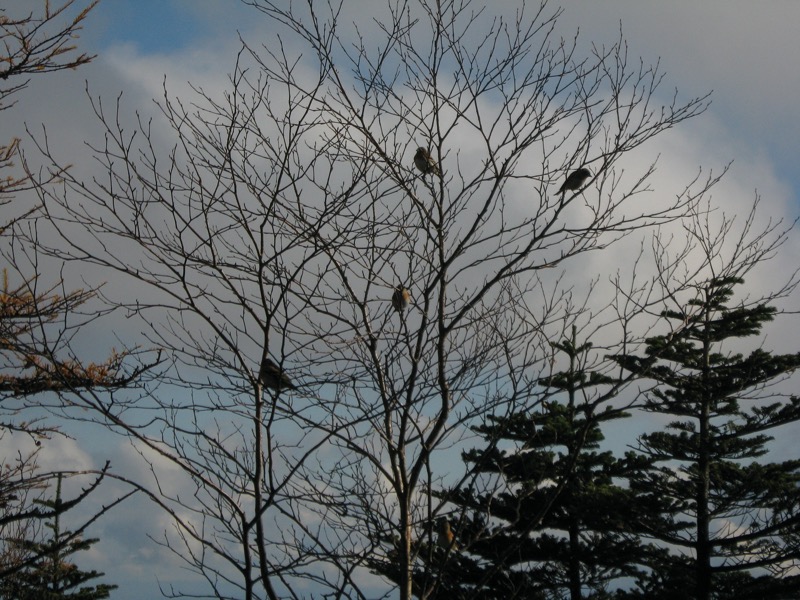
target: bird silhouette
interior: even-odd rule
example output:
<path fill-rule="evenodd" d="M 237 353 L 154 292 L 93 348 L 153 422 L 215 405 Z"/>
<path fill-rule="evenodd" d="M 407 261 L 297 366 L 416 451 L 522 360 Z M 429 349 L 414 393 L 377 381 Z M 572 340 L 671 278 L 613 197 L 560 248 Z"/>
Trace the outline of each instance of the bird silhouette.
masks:
<path fill-rule="evenodd" d="M 575 191 L 580 189 L 584 184 L 587 179 L 591 176 L 591 172 L 587 168 L 582 167 L 569 175 L 559 189 L 558 193 L 566 193 L 566 191 Z"/>
<path fill-rule="evenodd" d="M 259 375 L 259 381 L 263 387 L 270 388 L 278 391 L 287 390 L 292 390 L 297 389 L 290 379 L 280 367 L 267 357 L 265 357 L 262 363 Z"/>
<path fill-rule="evenodd" d="M 437 542 L 439 546 L 445 550 L 450 550 L 457 551 L 458 547 L 448 519 L 445 517 L 440 517 L 437 522 L 438 526 L 438 537 Z"/>
<path fill-rule="evenodd" d="M 398 285 L 394 290 L 391 301 L 394 309 L 398 312 L 402 313 L 408 306 L 410 304 L 411 298 L 409 290 L 402 285 Z"/>
<path fill-rule="evenodd" d="M 427 149 L 423 147 L 418 147 L 414 157 L 414 163 L 417 169 L 421 171 L 424 176 L 431 173 L 441 177 L 441 172 L 438 166 Z"/>

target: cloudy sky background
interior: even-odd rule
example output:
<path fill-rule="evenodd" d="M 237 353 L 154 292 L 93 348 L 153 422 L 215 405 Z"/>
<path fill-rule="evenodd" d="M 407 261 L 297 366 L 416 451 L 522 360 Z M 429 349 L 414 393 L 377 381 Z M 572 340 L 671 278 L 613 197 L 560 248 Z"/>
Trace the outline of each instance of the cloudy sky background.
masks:
<path fill-rule="evenodd" d="M 646 64 L 659 61 L 667 75 L 662 91 L 669 94 L 676 86 L 684 99 L 713 91 L 711 108 L 703 115 L 680 126 L 642 149 L 641 164 L 661 155 L 653 187 L 676 191 L 697 173 L 698 168 L 718 170 L 734 160 L 730 173 L 713 192 L 714 202 L 731 215 L 748 209 L 756 191 L 762 196 L 762 217 L 792 220 L 800 213 L 800 171 L 796 168 L 800 128 L 795 100 L 800 96 L 800 70 L 796 66 L 800 43 L 795 27 L 800 20 L 800 3 L 788 0 L 759 3 L 725 0 L 646 2 L 631 0 L 565 1 L 557 32 L 568 39 L 580 31 L 580 47 L 587 49 L 591 43 L 613 45 L 619 34 L 620 22 L 632 57 L 641 56 Z M 0 126 L 2 138 L 22 134 L 22 122 L 35 131 L 45 122 L 50 140 L 83 173 L 93 172 L 82 140 L 99 140 L 101 135 L 84 92 L 87 82 L 92 94 L 102 96 L 110 107 L 122 91 L 125 111 L 152 111 L 152 99 L 160 96 L 165 75 L 171 95 L 189 97 L 189 83 L 212 92 L 225 86 L 240 46 L 239 35 L 252 46 L 270 42 L 273 34 L 263 14 L 234 0 L 103 0 L 88 18 L 79 43 L 82 51 L 98 55 L 93 63 L 77 72 L 60 73 L 34 79 L 16 107 L 6 112 Z M 146 538 L 170 527 L 166 519 L 157 520 L 147 503 L 131 501 L 89 532 L 101 538 L 89 557 L 81 557 L 80 566 L 107 571 L 107 581 L 121 585 L 113 598 L 126 599 L 158 596 L 154 581 L 177 582 L 185 577 L 178 564 Z M 109 458 L 117 471 L 143 469 L 114 436 L 94 434 L 92 439 L 60 440 L 49 446 L 42 465 L 63 467 L 66 459 L 79 466 Z M 796 350 L 797 317 L 789 316 L 768 339 L 767 347 L 780 351 Z M 798 244 L 794 241 L 756 282 L 768 286 L 771 277 L 796 268 Z M 345 13 L 360 22 L 379 13 L 380 2 L 345 0 Z M 503 10 L 514 9 L 516 2 L 494 2 Z"/>

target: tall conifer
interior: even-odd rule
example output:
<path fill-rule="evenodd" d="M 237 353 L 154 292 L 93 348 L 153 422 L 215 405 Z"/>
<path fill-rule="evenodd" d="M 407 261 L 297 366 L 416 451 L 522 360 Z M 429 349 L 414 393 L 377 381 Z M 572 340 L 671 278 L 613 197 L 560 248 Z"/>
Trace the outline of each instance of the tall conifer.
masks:
<path fill-rule="evenodd" d="M 463 557 L 459 557 L 463 580 L 476 592 L 470 597 L 503 598 L 608 598 L 608 590 L 644 576 L 642 566 L 656 550 L 642 545 L 628 517 L 636 500 L 622 481 L 648 465 L 648 459 L 630 453 L 622 459 L 599 449 L 604 438 L 601 425 L 629 415 L 608 405 L 616 390 L 615 380 L 588 367 L 587 359 L 592 347 L 590 343 L 579 344 L 573 328 L 572 336 L 552 345 L 568 359 L 565 370 L 540 380 L 545 398 L 534 410 L 523 410 L 505 417 L 492 417 L 489 423 L 475 429 L 488 440 L 488 447 L 467 452 L 464 459 L 479 472 L 505 479 L 505 492 L 481 495 L 464 488 L 442 494 L 463 518 L 453 517 L 461 545 L 474 561 L 465 570 Z M 510 441 L 514 447 L 510 450 L 499 449 Z"/>
<path fill-rule="evenodd" d="M 784 542 L 783 536 L 797 529 L 800 518 L 800 460 L 772 461 L 767 456 L 772 430 L 800 420 L 800 398 L 782 396 L 771 386 L 800 365 L 800 354 L 775 355 L 758 347 L 747 354 L 732 351 L 732 342 L 758 334 L 764 323 L 773 320 L 777 309 L 766 304 L 729 306 L 735 286 L 743 282 L 739 277 L 716 278 L 698 287 L 696 297 L 682 310 L 665 311 L 662 316 L 672 323 L 672 333 L 649 338 L 645 356 L 617 355 L 618 364 L 633 373 L 656 383 L 647 394 L 647 410 L 674 418 L 664 430 L 640 436 L 640 449 L 644 456 L 659 462 L 659 467 L 632 480 L 633 490 L 656 511 L 656 518 L 640 517 L 649 536 L 678 552 L 654 570 L 647 598 L 693 597 L 699 600 L 726 598 L 780 598 L 800 592 L 800 582 L 792 575 L 799 552 Z"/>

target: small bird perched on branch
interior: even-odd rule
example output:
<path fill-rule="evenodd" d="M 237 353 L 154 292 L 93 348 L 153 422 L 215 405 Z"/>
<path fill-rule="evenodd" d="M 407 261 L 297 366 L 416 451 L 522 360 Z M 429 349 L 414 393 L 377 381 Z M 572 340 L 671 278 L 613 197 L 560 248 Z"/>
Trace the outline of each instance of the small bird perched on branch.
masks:
<path fill-rule="evenodd" d="M 589 169 L 583 167 L 571 173 L 559 189 L 558 193 L 566 193 L 566 191 L 576 191 L 580 189 L 591 175 Z"/>
<path fill-rule="evenodd" d="M 263 387 L 273 389 L 278 391 L 287 390 L 293 390 L 297 389 L 290 379 L 280 367 L 267 357 L 265 357 L 262 363 L 259 375 L 259 381 Z"/>
<path fill-rule="evenodd" d="M 391 300 L 393 308 L 398 312 L 401 313 L 410 305 L 411 298 L 409 290 L 402 285 L 398 285 L 395 289 Z"/>
<path fill-rule="evenodd" d="M 458 551 L 458 545 L 455 541 L 454 535 L 450 526 L 449 520 L 445 517 L 440 517 L 437 522 L 438 526 L 438 538 L 437 542 L 439 546 L 445 550 L 449 550 Z"/>
<path fill-rule="evenodd" d="M 418 147 L 415 155 L 414 156 L 414 163 L 417 169 L 421 171 L 423 175 L 433 173 L 434 175 L 441 176 L 441 172 L 438 166 L 427 149 L 423 147 Z"/>

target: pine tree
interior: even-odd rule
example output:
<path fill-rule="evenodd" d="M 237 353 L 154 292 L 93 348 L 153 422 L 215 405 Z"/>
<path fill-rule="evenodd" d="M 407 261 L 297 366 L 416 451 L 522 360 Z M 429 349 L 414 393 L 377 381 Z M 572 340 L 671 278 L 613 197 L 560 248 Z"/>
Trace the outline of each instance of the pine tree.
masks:
<path fill-rule="evenodd" d="M 657 514 L 644 525 L 650 536 L 681 551 L 655 570 L 646 598 L 686 598 L 691 589 L 696 600 L 715 598 L 779 598 L 800 591 L 800 583 L 790 576 L 799 554 L 781 538 L 798 527 L 800 504 L 797 491 L 800 480 L 800 461 L 768 462 L 763 460 L 772 437 L 766 433 L 800 419 L 800 399 L 767 394 L 769 384 L 800 366 L 800 354 L 774 355 L 759 348 L 745 355 L 724 350 L 723 343 L 758 334 L 763 324 L 773 319 L 777 309 L 766 304 L 729 307 L 733 287 L 743 282 L 739 277 L 716 278 L 699 287 L 697 297 L 682 310 L 664 311 L 663 317 L 678 325 L 672 334 L 649 338 L 645 357 L 622 355 L 615 358 L 628 371 L 656 382 L 647 395 L 646 410 L 675 417 L 665 430 L 640 436 L 640 450 L 646 456 L 659 462 L 660 467 L 632 481 L 633 488 Z"/>
<path fill-rule="evenodd" d="M 87 550 L 99 540 L 96 538 L 84 539 L 70 531 L 61 529 L 62 506 L 61 487 L 62 478 L 59 474 L 56 485 L 56 494 L 54 500 L 39 500 L 35 502 L 52 515 L 52 522 L 45 525 L 52 533 L 48 540 L 42 541 L 22 539 L 12 540 L 11 545 L 17 548 L 21 555 L 33 558 L 29 565 L 10 576 L 0 580 L 0 598 L 12 600 L 53 600 L 65 598 L 85 600 L 96 600 L 108 598 L 116 585 L 101 584 L 96 586 L 84 586 L 86 582 L 105 575 L 96 571 L 82 571 L 69 558 L 77 552 Z"/>
<path fill-rule="evenodd" d="M 628 518 L 636 501 L 622 481 L 648 466 L 650 460 L 630 453 L 621 460 L 608 451 L 598 451 L 603 438 L 601 424 L 628 416 L 624 411 L 609 408 L 607 402 L 615 394 L 615 380 L 587 367 L 586 361 L 592 347 L 589 342 L 578 345 L 574 328 L 571 337 L 553 346 L 567 356 L 570 364 L 564 371 L 539 380 L 546 394 L 542 412 L 520 411 L 506 417 L 491 417 L 491 422 L 474 429 L 489 441 L 487 449 L 467 451 L 464 458 L 480 473 L 498 475 L 506 481 L 504 494 L 473 495 L 470 490 L 455 490 L 439 494 L 466 516 L 455 523 L 463 551 L 447 564 L 454 572 L 448 581 L 459 583 L 437 597 L 520 598 L 608 598 L 607 587 L 622 584 L 623 578 L 637 580 L 645 575 L 642 565 L 658 551 L 641 543 Z M 514 442 L 516 450 L 506 451 L 497 448 L 499 441 Z M 474 593 L 464 594 L 465 585 Z"/>

